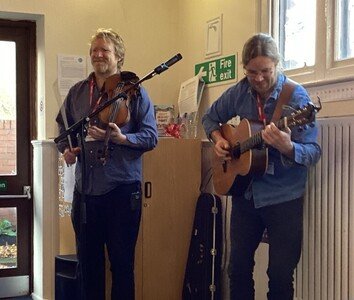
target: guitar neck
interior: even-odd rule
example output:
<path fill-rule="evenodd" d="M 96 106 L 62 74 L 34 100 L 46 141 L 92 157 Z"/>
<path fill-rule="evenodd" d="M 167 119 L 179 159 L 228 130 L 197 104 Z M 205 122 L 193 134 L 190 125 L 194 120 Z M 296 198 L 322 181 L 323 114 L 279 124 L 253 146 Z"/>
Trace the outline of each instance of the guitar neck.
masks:
<path fill-rule="evenodd" d="M 239 144 L 240 150 L 240 154 L 242 154 L 251 149 L 257 148 L 263 144 L 263 141 L 261 132 L 258 132 L 243 142 Z"/>
<path fill-rule="evenodd" d="M 261 130 L 241 143 L 240 143 L 234 147 L 238 149 L 233 150 L 233 152 L 234 156 L 238 157 L 244 153 L 252 149 L 257 148 L 263 146 L 263 141 L 262 134 Z M 276 127 L 281 130 L 283 130 L 287 125 L 286 126 L 287 120 L 286 116 L 285 118 L 275 122 Z"/>

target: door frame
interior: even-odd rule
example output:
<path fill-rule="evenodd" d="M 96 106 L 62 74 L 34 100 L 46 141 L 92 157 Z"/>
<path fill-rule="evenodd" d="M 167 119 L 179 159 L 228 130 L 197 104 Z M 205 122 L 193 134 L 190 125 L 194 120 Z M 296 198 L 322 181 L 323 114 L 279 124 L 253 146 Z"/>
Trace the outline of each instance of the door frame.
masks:
<path fill-rule="evenodd" d="M 7 36 L 11 40 L 19 31 L 25 36 L 24 40 L 26 51 L 24 57 L 28 64 L 21 64 L 21 60 L 18 54 L 17 60 L 16 73 L 22 75 L 26 79 L 17 84 L 17 91 L 21 85 L 23 96 L 18 91 L 16 98 L 24 97 L 21 103 L 28 102 L 25 108 L 17 106 L 17 112 L 21 113 L 24 109 L 28 111 L 28 117 L 26 119 L 29 124 L 27 130 L 20 131 L 21 126 L 17 126 L 18 130 L 17 135 L 17 148 L 21 148 L 21 140 L 27 139 L 28 154 L 24 157 L 17 156 L 18 165 L 23 164 L 27 165 L 26 171 L 24 171 L 25 175 L 21 175 L 15 179 L 9 178 L 8 183 L 8 189 L 13 193 L 18 194 L 22 194 L 22 189 L 25 185 L 33 187 L 33 165 L 32 161 L 33 153 L 31 142 L 36 136 L 36 115 L 37 75 L 36 71 L 37 67 L 36 50 L 36 23 L 32 21 L 20 21 L 0 19 L 0 26 L 2 30 L 8 29 L 9 34 L 5 33 L 5 41 Z M 16 207 L 18 216 L 26 214 L 26 224 L 18 223 L 18 227 L 23 233 L 18 243 L 18 259 L 19 267 L 15 269 L 7 269 L 1 270 L 3 282 L 15 282 L 21 286 L 28 286 L 29 294 L 33 289 L 33 198 L 31 199 L 22 199 L 15 202 L 6 200 L 1 202 L 6 206 Z M 23 245 L 29 245 L 25 253 L 21 250 Z M 21 189 L 15 187 L 14 181 L 17 181 Z M 29 260 L 24 263 L 24 259 Z"/>

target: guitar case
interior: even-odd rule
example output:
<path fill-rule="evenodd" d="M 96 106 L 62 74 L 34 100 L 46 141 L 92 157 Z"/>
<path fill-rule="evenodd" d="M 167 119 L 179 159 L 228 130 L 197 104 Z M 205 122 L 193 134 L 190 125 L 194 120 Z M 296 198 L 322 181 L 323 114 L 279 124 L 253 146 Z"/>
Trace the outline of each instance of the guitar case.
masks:
<path fill-rule="evenodd" d="M 195 300 L 206 299 L 221 300 L 221 270 L 222 248 L 222 212 L 221 199 L 216 195 L 208 193 L 201 193 L 197 201 L 194 222 L 192 231 L 188 258 L 185 273 L 182 297 L 183 300 Z"/>

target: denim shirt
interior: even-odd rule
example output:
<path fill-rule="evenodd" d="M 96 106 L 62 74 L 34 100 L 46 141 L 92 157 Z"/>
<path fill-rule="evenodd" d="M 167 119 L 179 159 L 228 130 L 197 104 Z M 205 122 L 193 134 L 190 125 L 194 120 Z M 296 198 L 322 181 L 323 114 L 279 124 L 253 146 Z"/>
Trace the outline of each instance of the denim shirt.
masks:
<path fill-rule="evenodd" d="M 140 86 L 137 98 L 131 101 L 131 116 L 129 121 L 119 129 L 126 135 L 127 139 L 131 144 L 130 146 L 115 144 L 109 141 L 109 156 L 104 166 L 98 157 L 103 148 L 103 141 L 88 141 L 84 143 L 85 155 L 85 171 L 86 172 L 84 193 L 90 195 L 102 195 L 112 190 L 122 184 L 126 184 L 142 181 L 142 156 L 144 152 L 151 150 L 157 145 L 157 131 L 153 105 L 145 89 Z M 90 114 L 92 109 L 90 106 L 90 82 L 93 75 L 91 74 L 88 78 L 75 84 L 70 90 L 63 104 L 65 109 L 69 127 Z M 75 188 L 82 193 L 82 176 L 81 155 L 79 155 L 75 171 Z M 58 151 L 62 152 L 68 147 L 68 143 L 65 138 L 57 144 Z M 65 129 L 60 111 L 56 119 L 58 125 L 61 134 Z M 102 93 L 95 84 L 93 92 L 93 98 L 98 99 Z M 78 142 L 73 136 L 73 144 L 77 146 Z"/>
<path fill-rule="evenodd" d="M 291 128 L 291 137 L 294 147 L 294 160 L 284 156 L 275 148 L 269 147 L 268 154 L 268 167 L 266 173 L 260 177 L 254 177 L 250 186 L 245 195 L 248 198 L 253 197 L 256 208 L 280 203 L 292 200 L 303 196 L 305 189 L 307 177 L 307 167 L 316 164 L 320 157 L 321 153 L 321 149 L 317 142 L 317 130 L 316 121 L 301 127 L 296 126 Z M 250 120 L 259 120 L 258 116 L 256 92 L 252 89 L 247 78 L 243 78 L 240 82 L 226 90 L 212 105 L 203 117 L 202 122 L 208 138 L 214 130 L 218 130 L 221 124 L 225 123 L 236 116 Z M 302 86 L 297 84 L 293 92 L 287 108 L 283 110 L 283 116 L 288 115 L 296 109 L 302 108 L 311 102 L 306 90 Z M 277 78 L 277 82 L 273 91 L 264 106 L 264 112 L 268 124 L 271 119 L 277 103 L 278 98 L 286 78 L 285 74 L 280 73 Z"/>

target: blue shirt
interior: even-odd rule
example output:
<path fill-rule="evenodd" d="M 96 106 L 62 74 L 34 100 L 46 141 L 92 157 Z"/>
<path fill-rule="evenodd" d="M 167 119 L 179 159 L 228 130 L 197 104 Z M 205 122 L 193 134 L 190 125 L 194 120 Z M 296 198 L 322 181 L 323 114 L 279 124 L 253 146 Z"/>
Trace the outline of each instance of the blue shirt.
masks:
<path fill-rule="evenodd" d="M 268 153 L 268 168 L 266 174 L 260 177 L 254 177 L 245 197 L 253 197 L 256 209 L 257 208 L 289 201 L 300 197 L 304 194 L 307 177 L 307 167 L 314 164 L 319 160 L 321 153 L 321 149 L 317 142 L 317 128 L 315 120 L 312 124 L 305 125 L 305 129 L 296 127 L 291 127 L 291 137 L 294 147 L 294 160 L 287 158 L 274 148 L 270 147 Z M 256 92 L 252 89 L 247 78 L 243 78 L 240 82 L 226 90 L 212 105 L 203 117 L 202 122 L 206 133 L 209 138 L 212 132 L 219 129 L 220 124 L 225 123 L 236 116 L 250 120 L 259 120 L 258 116 Z M 302 108 L 311 102 L 306 90 L 300 85 L 296 85 L 288 105 L 290 107 L 283 111 L 283 116 L 290 113 L 295 109 Z M 277 82 L 274 89 L 271 94 L 269 99 L 265 102 L 264 111 L 267 122 L 271 120 L 280 93 L 286 78 L 285 74 L 280 73 L 277 78 Z"/>
<path fill-rule="evenodd" d="M 106 193 L 123 184 L 127 184 L 140 181 L 142 180 L 142 154 L 147 151 L 151 150 L 157 145 L 157 131 L 153 105 L 145 89 L 140 86 L 137 98 L 131 101 L 131 117 L 127 124 L 120 128 L 123 133 L 131 144 L 130 146 L 115 144 L 109 141 L 109 156 L 104 166 L 99 159 L 100 153 L 103 148 L 103 141 L 89 141 L 84 144 L 85 151 L 86 171 L 85 185 L 84 192 L 89 195 L 101 195 Z M 69 127 L 90 114 L 92 109 L 90 106 L 90 83 L 93 73 L 88 78 L 75 84 L 70 90 L 63 104 L 65 108 L 68 121 Z M 82 192 L 81 185 L 82 181 L 81 166 L 81 160 L 77 161 L 75 173 L 75 188 Z M 65 139 L 58 143 L 57 147 L 61 153 L 68 147 L 68 141 Z M 57 117 L 60 134 L 65 130 L 60 112 Z M 94 86 L 92 98 L 97 100 L 100 96 L 100 91 L 96 85 Z M 73 142 L 75 146 L 77 143 L 74 136 Z"/>

